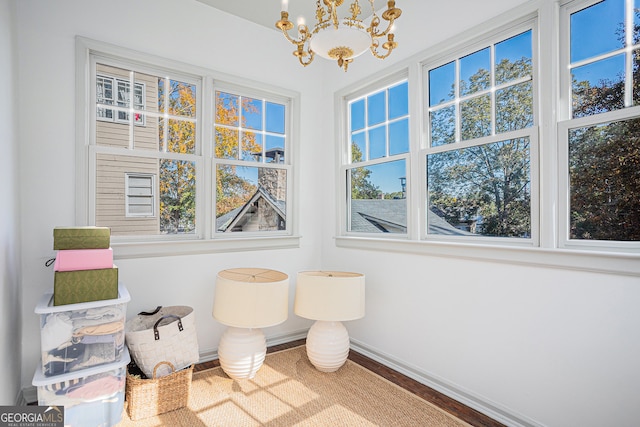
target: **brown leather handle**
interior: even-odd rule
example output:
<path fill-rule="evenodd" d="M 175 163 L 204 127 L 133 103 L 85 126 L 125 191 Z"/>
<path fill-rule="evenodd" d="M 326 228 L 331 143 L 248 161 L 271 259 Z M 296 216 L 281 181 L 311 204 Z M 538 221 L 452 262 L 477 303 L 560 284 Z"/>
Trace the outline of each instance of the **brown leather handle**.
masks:
<path fill-rule="evenodd" d="M 169 318 L 173 318 L 177 319 L 177 322 L 179 331 L 183 331 L 183 327 L 180 316 L 168 314 L 159 318 L 154 325 L 153 329 L 154 331 L 154 336 L 155 340 L 159 340 L 160 338 L 159 332 L 158 330 L 158 326 L 162 320 Z"/>

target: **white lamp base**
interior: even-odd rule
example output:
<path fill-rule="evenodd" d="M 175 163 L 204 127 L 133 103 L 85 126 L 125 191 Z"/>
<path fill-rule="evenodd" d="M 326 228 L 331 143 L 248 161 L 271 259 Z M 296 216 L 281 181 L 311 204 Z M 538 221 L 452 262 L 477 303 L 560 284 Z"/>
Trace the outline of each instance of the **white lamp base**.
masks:
<path fill-rule="evenodd" d="M 341 322 L 337 321 L 316 321 L 309 330 L 306 341 L 306 345 L 307 355 L 312 364 L 321 372 L 333 372 L 339 369 L 345 362 L 348 356 L 349 350 L 349 336 L 347 330 Z"/>
<path fill-rule="evenodd" d="M 263 363 L 266 355 L 266 341 L 263 332 L 259 329 L 254 329 L 230 327 L 223 333 L 219 344 L 218 353 L 220 364 L 224 372 L 232 379 L 249 379 L 253 378 Z"/>

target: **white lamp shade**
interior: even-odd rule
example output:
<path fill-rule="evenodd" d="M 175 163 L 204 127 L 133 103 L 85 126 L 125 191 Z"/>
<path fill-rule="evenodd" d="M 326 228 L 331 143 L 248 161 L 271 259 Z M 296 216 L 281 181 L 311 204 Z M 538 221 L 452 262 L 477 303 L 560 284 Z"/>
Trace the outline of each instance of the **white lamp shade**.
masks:
<path fill-rule="evenodd" d="M 332 26 L 319 32 L 313 36 L 310 42 L 311 49 L 317 54 L 326 59 L 338 59 L 329 54 L 333 48 L 348 47 L 353 51 L 353 54 L 343 59 L 354 58 L 368 50 L 372 42 L 371 36 L 364 30 L 344 26 L 340 25 L 337 29 Z"/>
<path fill-rule="evenodd" d="M 298 273 L 297 278 L 294 312 L 299 316 L 310 319 L 328 321 L 347 321 L 362 318 L 365 314 L 365 275 L 358 273 L 331 271 L 307 271 Z"/>
<path fill-rule="evenodd" d="M 273 270 L 253 268 L 226 269 L 218 273 L 216 283 L 213 308 L 213 317 L 220 322 L 229 326 L 241 328 L 263 328 L 276 325 L 286 320 L 288 315 L 289 277 L 284 273 Z"/>

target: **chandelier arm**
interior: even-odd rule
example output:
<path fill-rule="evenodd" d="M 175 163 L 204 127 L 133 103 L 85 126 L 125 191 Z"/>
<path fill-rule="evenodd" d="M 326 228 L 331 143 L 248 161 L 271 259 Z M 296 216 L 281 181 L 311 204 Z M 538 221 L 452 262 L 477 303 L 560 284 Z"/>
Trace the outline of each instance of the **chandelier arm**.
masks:
<path fill-rule="evenodd" d="M 384 59 L 388 57 L 391 53 L 397 46 L 397 42 L 394 41 L 394 35 L 395 34 L 391 33 L 387 36 L 388 40 L 381 47 L 386 50 L 386 53 L 380 54 L 378 52 L 379 42 L 375 39 L 370 48 L 370 49 L 373 56 L 379 59 Z"/>
<path fill-rule="evenodd" d="M 300 64 L 305 67 L 309 65 L 313 60 L 315 55 L 314 52 L 309 49 L 308 52 L 307 50 L 308 55 L 297 55 L 297 51 L 294 51 L 294 55 L 297 56 Z M 308 61 L 304 61 L 303 58 L 305 57 L 309 57 Z"/>

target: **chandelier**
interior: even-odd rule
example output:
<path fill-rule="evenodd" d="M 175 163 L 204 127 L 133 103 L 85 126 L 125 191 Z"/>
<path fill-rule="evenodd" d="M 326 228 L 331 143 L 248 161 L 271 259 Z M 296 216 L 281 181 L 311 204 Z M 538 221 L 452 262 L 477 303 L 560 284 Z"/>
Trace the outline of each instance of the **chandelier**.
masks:
<path fill-rule="evenodd" d="M 316 23 L 312 31 L 303 22 L 298 22 L 298 38 L 292 38 L 288 32 L 295 26 L 288 18 L 288 0 L 283 0 L 282 4 L 281 19 L 274 25 L 280 29 L 287 40 L 297 47 L 293 54 L 303 66 L 307 66 L 313 61 L 315 54 L 330 60 L 336 60 L 338 65 L 346 72 L 349 64 L 369 48 L 374 57 L 381 59 L 388 57 L 398 44 L 394 41 L 393 26 L 394 22 L 402 13 L 401 9 L 395 7 L 395 1 L 391 0 L 387 1 L 387 10 L 383 12 L 382 19 L 388 21 L 384 30 L 379 28 L 381 21 L 375 12 L 373 0 L 369 0 L 372 12 L 372 17 L 368 27 L 360 17 L 362 10 L 358 0 L 354 0 L 349 7 L 349 14 L 340 20 L 337 9 L 343 4 L 344 0 L 321 0 L 316 1 Z M 380 51 L 380 39 L 386 37 Z"/>

